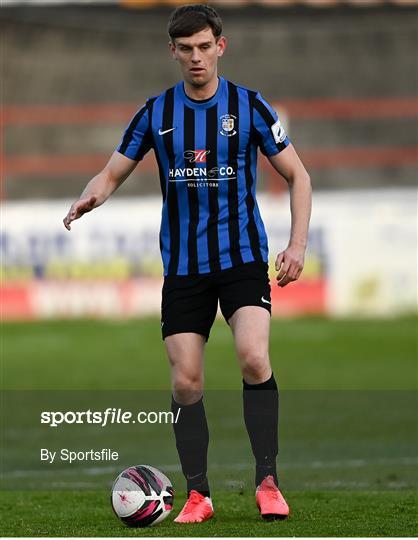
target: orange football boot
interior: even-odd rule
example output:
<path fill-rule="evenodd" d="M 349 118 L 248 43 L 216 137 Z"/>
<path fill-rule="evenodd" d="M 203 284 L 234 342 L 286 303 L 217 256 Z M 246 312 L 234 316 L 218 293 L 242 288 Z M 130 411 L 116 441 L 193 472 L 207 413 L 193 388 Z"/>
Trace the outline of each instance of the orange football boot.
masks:
<path fill-rule="evenodd" d="M 269 521 L 288 518 L 289 512 L 289 507 L 274 481 L 273 476 L 268 475 L 257 488 L 256 493 L 256 503 L 259 509 L 262 519 Z"/>
<path fill-rule="evenodd" d="M 194 490 L 190 490 L 189 497 L 180 513 L 173 521 L 177 523 L 198 523 L 203 522 L 211 518 L 214 514 L 212 502 L 210 498 L 205 496 Z"/>

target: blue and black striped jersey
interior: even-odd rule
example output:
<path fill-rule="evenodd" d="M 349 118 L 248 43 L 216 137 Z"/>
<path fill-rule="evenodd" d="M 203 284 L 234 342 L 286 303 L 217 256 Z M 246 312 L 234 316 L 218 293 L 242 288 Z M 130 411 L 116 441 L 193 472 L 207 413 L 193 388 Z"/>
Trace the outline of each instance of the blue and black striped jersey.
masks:
<path fill-rule="evenodd" d="M 267 156 L 277 154 L 289 145 L 289 141 L 276 113 L 259 93 L 236 85 L 220 77 L 216 94 L 208 100 L 196 101 L 187 97 L 182 81 L 157 97 L 150 98 L 134 117 L 125 132 L 117 151 L 133 160 L 140 161 L 150 149 L 154 149 L 158 164 L 163 201 L 160 242 L 165 275 L 181 275 L 202 274 L 225 269 L 249 262 L 269 260 L 267 237 L 256 200 L 257 147 Z"/>

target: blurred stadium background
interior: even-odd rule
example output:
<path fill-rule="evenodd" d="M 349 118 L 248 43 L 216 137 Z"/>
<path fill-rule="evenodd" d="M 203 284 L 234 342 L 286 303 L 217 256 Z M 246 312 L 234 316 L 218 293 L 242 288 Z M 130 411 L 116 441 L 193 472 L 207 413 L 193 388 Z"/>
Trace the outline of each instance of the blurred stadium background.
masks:
<path fill-rule="evenodd" d="M 166 29 L 168 14 L 181 1 L 126 0 L 102 2 L 24 1 L 2 0 L 1 29 L 3 38 L 2 183 L 3 218 L 1 238 L 2 268 L 2 313 L 4 321 L 86 316 L 99 317 L 124 317 L 159 314 L 161 267 L 158 245 L 160 195 L 153 155 L 149 154 L 131 177 L 105 206 L 86 216 L 68 234 L 61 221 L 87 181 L 103 167 L 131 117 L 148 96 L 157 94 L 178 80 L 177 66 L 168 57 Z M 230 38 L 229 48 L 219 71 L 233 81 L 259 89 L 270 102 L 274 103 L 311 175 L 315 193 L 311 233 L 305 272 L 299 282 L 279 291 L 274 287 L 274 314 L 280 316 L 313 314 L 338 315 L 393 315 L 417 311 L 416 211 L 416 189 L 418 154 L 417 40 L 418 2 L 410 0 L 257 0 L 213 1 L 223 17 L 225 34 Z M 285 182 L 274 174 L 264 159 L 260 159 L 259 195 L 269 235 L 271 257 L 285 247 L 289 232 L 288 197 Z"/>

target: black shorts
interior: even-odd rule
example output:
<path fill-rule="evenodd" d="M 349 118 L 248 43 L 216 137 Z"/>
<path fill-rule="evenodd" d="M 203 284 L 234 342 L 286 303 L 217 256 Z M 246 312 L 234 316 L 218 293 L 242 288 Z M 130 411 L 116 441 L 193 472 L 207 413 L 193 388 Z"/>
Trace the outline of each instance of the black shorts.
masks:
<path fill-rule="evenodd" d="M 268 264 L 263 262 L 251 262 L 240 266 L 203 275 L 183 276 L 165 276 L 162 292 L 162 313 L 161 326 L 163 339 L 170 335 L 188 332 L 197 333 L 209 338 L 210 330 L 216 316 L 219 301 L 221 311 L 227 323 L 238 308 L 245 306 L 257 306 L 265 308 L 271 313 L 271 305 L 270 286 L 268 274 Z"/>

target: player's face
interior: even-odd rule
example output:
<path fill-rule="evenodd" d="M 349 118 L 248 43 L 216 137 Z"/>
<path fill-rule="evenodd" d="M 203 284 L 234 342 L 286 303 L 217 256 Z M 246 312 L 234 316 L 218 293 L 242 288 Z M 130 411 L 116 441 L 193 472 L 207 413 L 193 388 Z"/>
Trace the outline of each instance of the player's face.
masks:
<path fill-rule="evenodd" d="M 226 40 L 223 36 L 216 40 L 210 27 L 188 37 L 176 38 L 170 45 L 173 58 L 179 62 L 183 77 L 186 83 L 196 87 L 203 87 L 217 77 L 217 64 L 218 60 L 224 53 L 226 46 Z"/>

